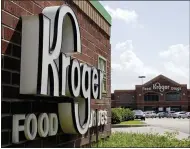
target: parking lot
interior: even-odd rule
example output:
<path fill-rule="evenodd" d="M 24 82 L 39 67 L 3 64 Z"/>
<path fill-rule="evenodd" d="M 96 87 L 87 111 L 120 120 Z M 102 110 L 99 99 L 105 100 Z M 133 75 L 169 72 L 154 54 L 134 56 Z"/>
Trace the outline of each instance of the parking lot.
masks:
<path fill-rule="evenodd" d="M 178 139 L 189 138 L 190 134 L 190 119 L 182 119 L 164 118 L 160 118 L 162 119 L 156 118 L 146 118 L 145 123 L 151 126 L 143 127 L 137 127 L 119 128 L 112 128 L 112 132 L 118 131 L 121 132 L 128 132 L 145 133 L 158 133 L 162 135 L 163 134 L 167 131 L 168 132 L 174 132 L 178 131 L 179 134 L 176 136 Z"/>
<path fill-rule="evenodd" d="M 155 126 L 167 129 L 175 130 L 188 134 L 190 134 L 190 119 L 180 119 L 176 118 L 178 119 L 168 118 L 160 118 L 162 119 L 156 118 L 148 118 L 144 121 L 148 124 L 152 126 Z"/>

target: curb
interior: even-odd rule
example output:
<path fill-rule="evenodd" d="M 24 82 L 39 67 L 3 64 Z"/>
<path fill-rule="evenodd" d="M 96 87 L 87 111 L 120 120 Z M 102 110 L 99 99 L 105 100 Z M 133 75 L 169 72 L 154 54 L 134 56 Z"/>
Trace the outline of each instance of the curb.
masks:
<path fill-rule="evenodd" d="M 112 128 L 116 128 L 129 127 L 146 127 L 151 125 L 144 124 L 140 124 L 138 125 L 136 124 L 131 124 L 133 125 L 129 124 L 112 124 Z"/>

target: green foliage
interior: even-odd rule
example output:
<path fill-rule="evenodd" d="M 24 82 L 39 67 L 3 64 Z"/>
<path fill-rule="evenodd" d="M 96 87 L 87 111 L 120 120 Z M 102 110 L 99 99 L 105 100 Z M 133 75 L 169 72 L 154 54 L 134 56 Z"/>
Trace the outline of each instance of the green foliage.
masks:
<path fill-rule="evenodd" d="M 125 109 L 125 113 L 124 118 L 125 116 L 124 121 L 129 120 L 133 120 L 134 118 L 134 113 L 129 109 Z"/>
<path fill-rule="evenodd" d="M 117 124 L 121 122 L 129 120 L 133 120 L 134 118 L 134 114 L 130 109 L 120 108 L 112 108 L 112 112 L 111 110 L 112 114 L 112 124 Z"/>
<path fill-rule="evenodd" d="M 159 135 L 158 133 L 146 133 L 142 134 L 138 133 L 131 133 L 115 132 L 117 133 L 112 133 L 112 134 L 109 139 L 108 139 L 105 141 L 102 140 L 97 143 L 99 144 L 94 144 L 93 147 L 105 148 L 109 148 L 113 147 L 122 148 L 122 147 L 131 148 L 135 147 L 136 148 L 140 147 L 141 148 L 164 148 L 177 147 L 179 148 L 186 147 L 186 148 L 190 147 L 190 140 L 188 139 L 179 140 L 175 138 L 176 134 L 174 133 L 167 132 L 163 135 Z"/>
<path fill-rule="evenodd" d="M 122 124 L 129 124 L 133 125 L 140 124 L 145 124 L 145 123 L 139 120 L 128 120 L 130 121 L 126 121 L 119 123 Z"/>
<path fill-rule="evenodd" d="M 111 112 L 112 112 L 112 116 L 111 121 L 112 119 L 112 124 L 116 124 L 121 122 L 122 120 L 122 115 L 120 114 L 118 109 L 117 108 L 113 108 Z"/>

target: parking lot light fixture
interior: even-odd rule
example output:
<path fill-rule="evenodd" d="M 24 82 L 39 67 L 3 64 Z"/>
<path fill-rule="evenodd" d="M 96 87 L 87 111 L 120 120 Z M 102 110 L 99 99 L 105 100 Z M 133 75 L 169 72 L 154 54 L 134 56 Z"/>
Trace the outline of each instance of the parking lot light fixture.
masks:
<path fill-rule="evenodd" d="M 143 79 L 147 77 L 143 76 L 139 76 L 138 79 L 139 77 L 142 81 L 142 95 L 143 93 L 143 87 L 144 89 L 143 84 Z"/>
<path fill-rule="evenodd" d="M 139 76 L 138 79 L 139 77 L 142 81 L 142 86 L 143 84 L 143 79 L 147 77 L 145 76 Z"/>

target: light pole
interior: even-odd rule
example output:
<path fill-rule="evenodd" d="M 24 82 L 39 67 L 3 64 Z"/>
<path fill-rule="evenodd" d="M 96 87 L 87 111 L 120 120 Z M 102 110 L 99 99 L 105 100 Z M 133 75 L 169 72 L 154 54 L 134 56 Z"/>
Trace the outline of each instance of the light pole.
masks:
<path fill-rule="evenodd" d="M 142 81 L 142 86 L 143 84 L 143 79 L 147 77 L 144 76 L 139 76 L 138 79 L 139 77 Z"/>
<path fill-rule="evenodd" d="M 141 100 L 143 98 L 144 101 L 143 89 L 143 78 L 144 80 L 145 76 L 139 76 L 138 79 L 139 77 L 142 81 L 142 94 L 141 92 L 142 96 L 141 94 Z M 144 109 L 144 108 L 143 107 L 143 109 Z"/>
<path fill-rule="evenodd" d="M 147 77 L 144 76 L 139 76 L 138 79 L 139 77 L 142 81 L 142 94 L 143 92 L 143 79 Z"/>
<path fill-rule="evenodd" d="M 139 76 L 139 77 L 142 81 L 142 85 L 141 89 L 142 87 L 141 94 L 138 95 L 142 97 L 139 98 L 142 100 L 143 96 L 143 79 L 146 77 L 144 76 Z M 141 108 L 142 108 L 142 107 L 141 106 Z M 144 108 L 143 107 L 143 109 L 144 109 Z"/>

